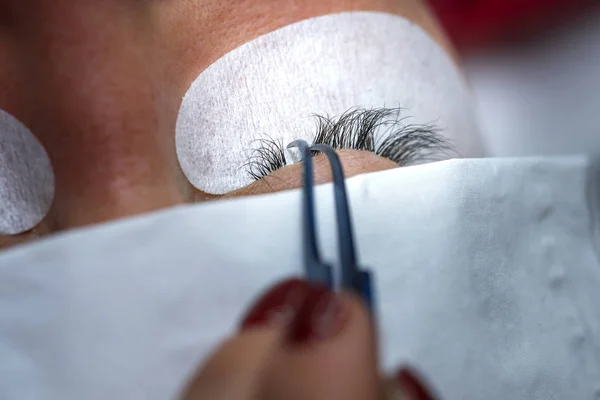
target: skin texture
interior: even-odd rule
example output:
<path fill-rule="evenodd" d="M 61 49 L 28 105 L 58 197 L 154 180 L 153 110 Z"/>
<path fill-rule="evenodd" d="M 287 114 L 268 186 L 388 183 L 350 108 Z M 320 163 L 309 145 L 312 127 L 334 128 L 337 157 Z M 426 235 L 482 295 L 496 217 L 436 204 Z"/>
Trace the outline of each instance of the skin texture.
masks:
<path fill-rule="evenodd" d="M 419 24 L 451 53 L 450 47 L 434 19 L 420 0 L 238 0 L 234 1 L 194 0 L 146 1 L 122 0 L 24 0 L 20 1 L 0 0 L 0 107 L 12 114 L 33 131 L 47 151 L 54 169 L 56 192 L 52 208 L 44 221 L 30 232 L 12 237 L 0 236 L 0 249 L 58 231 L 133 215 L 180 204 L 217 198 L 195 190 L 182 173 L 176 155 L 174 141 L 175 124 L 181 100 L 190 84 L 202 70 L 232 49 L 263 34 L 297 21 L 329 13 L 356 10 L 384 11 L 405 16 Z M 371 154 L 365 154 L 365 169 L 361 172 L 361 161 L 354 156 L 348 165 L 348 175 L 375 170 Z M 261 183 L 238 191 L 234 195 L 256 194 L 271 190 L 268 185 Z M 271 184 L 279 190 L 296 187 Z M 290 179 L 283 177 L 283 181 L 298 182 L 298 176 Z M 381 159 L 382 169 L 389 168 L 386 160 Z M 289 173 L 298 174 L 299 170 L 292 168 Z"/>

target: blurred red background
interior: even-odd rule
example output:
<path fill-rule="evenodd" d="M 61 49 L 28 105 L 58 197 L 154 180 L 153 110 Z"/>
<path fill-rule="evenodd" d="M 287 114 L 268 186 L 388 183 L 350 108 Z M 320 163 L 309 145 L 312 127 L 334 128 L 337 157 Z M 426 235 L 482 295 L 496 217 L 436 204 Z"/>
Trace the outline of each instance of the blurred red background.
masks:
<path fill-rule="evenodd" d="M 598 0 L 429 0 L 434 11 L 438 16 L 457 48 L 464 53 L 499 42 L 519 40 L 526 36 L 538 33 L 545 29 L 552 28 L 599 4 Z"/>

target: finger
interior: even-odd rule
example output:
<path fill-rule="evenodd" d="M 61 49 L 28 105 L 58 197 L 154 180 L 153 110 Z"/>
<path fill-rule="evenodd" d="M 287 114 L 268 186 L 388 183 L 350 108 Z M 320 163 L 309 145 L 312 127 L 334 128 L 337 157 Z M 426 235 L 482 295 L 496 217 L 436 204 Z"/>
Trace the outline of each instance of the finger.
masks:
<path fill-rule="evenodd" d="M 268 327 L 266 328 L 250 329 L 227 341 L 215 352 L 193 380 L 181 398 L 185 400 L 250 400 L 258 398 L 264 373 L 273 353 L 279 348 L 283 337 L 283 330 L 276 327 Z"/>
<path fill-rule="evenodd" d="M 341 294 L 337 298 L 342 311 L 338 313 L 343 320 L 341 328 L 336 331 L 328 331 L 329 335 L 315 335 L 300 343 L 287 341 L 283 350 L 277 353 L 271 364 L 265 388 L 268 398 L 283 398 L 293 400 L 321 400 L 340 399 L 351 400 L 380 399 L 383 393 L 383 386 L 379 378 L 377 366 L 377 355 L 372 321 L 362 301 L 353 295 Z M 312 318 L 312 324 L 326 324 L 318 318 Z M 312 331 L 319 331 L 313 327 Z"/>
<path fill-rule="evenodd" d="M 226 343 L 213 355 L 194 380 L 183 398 L 187 400 L 205 399 L 212 400 L 242 400 L 259 398 L 267 368 L 275 357 L 282 349 L 283 342 L 303 341 L 305 337 L 319 335 L 335 328 L 326 317 L 319 326 L 308 326 L 305 321 L 314 314 L 321 317 L 337 312 L 335 296 L 323 286 L 311 284 L 299 279 L 291 279 L 282 282 L 272 288 L 255 303 L 242 321 L 242 330 L 239 335 Z M 315 306 L 321 313 L 313 313 Z"/>
<path fill-rule="evenodd" d="M 374 333 L 370 318 L 361 301 L 350 295 L 337 296 L 321 285 L 310 284 L 300 280 L 290 280 L 277 285 L 258 301 L 243 320 L 242 333 L 225 343 L 210 359 L 190 386 L 183 398 L 187 400 L 206 399 L 214 400 L 227 399 L 238 400 L 272 398 L 299 399 L 378 399 L 383 398 L 417 400 L 434 399 L 415 375 L 404 368 L 394 381 L 383 382 L 378 379 Z"/>
<path fill-rule="evenodd" d="M 408 368 L 401 368 L 394 378 L 389 379 L 384 383 L 385 387 L 385 400 L 434 400 L 439 398 L 426 382 L 421 375 Z"/>

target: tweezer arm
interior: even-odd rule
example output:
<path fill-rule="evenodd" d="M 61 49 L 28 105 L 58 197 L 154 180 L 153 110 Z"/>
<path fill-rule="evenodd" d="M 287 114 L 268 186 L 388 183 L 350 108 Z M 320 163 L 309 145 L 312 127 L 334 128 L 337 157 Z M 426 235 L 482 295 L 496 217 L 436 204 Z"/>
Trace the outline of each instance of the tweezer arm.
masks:
<path fill-rule="evenodd" d="M 303 200 L 302 204 L 303 222 L 303 254 L 305 269 L 305 275 L 307 280 L 319 282 L 332 289 L 334 284 L 332 270 L 330 266 L 322 262 L 318 251 L 314 205 L 313 170 L 312 155 L 308 144 L 302 140 L 298 140 L 289 144 L 287 148 L 297 147 L 300 151 L 302 155 L 303 165 Z"/>
<path fill-rule="evenodd" d="M 327 156 L 332 171 L 337 223 L 338 227 L 338 241 L 340 257 L 340 261 L 342 268 L 342 285 L 348 287 L 350 283 L 350 279 L 357 271 L 353 233 L 342 166 L 337 153 L 329 146 L 321 144 L 317 144 L 309 148 L 323 153 Z"/>
<path fill-rule="evenodd" d="M 337 222 L 338 228 L 338 240 L 341 268 L 341 281 L 342 287 L 346 290 L 354 292 L 358 295 L 363 298 L 371 310 L 373 306 L 373 297 L 371 273 L 359 267 L 356 260 L 353 232 L 350 215 L 349 205 L 342 166 L 337 153 L 331 146 L 321 144 L 317 144 L 310 147 L 310 150 L 320 151 L 326 155 L 328 159 L 332 170 Z"/>

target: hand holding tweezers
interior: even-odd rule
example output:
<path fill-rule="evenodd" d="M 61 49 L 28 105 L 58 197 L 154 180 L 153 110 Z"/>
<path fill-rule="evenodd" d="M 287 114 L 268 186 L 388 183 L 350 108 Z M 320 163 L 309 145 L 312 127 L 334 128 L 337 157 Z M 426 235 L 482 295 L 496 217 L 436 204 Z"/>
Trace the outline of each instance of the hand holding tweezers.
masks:
<path fill-rule="evenodd" d="M 343 171 L 338 155 L 331 146 L 320 144 L 309 146 L 304 140 L 298 140 L 289 144 L 287 148 L 296 147 L 301 151 L 303 166 L 303 251 L 306 279 L 319 282 L 334 290 L 334 280 L 331 266 L 322 261 L 317 246 L 314 198 L 312 151 L 318 151 L 323 153 L 327 156 L 332 170 L 336 212 L 339 254 L 341 269 L 341 288 L 355 293 L 363 299 L 371 311 L 373 310 L 373 302 L 372 279 L 370 272 L 359 267 L 356 260 L 354 241 Z"/>

